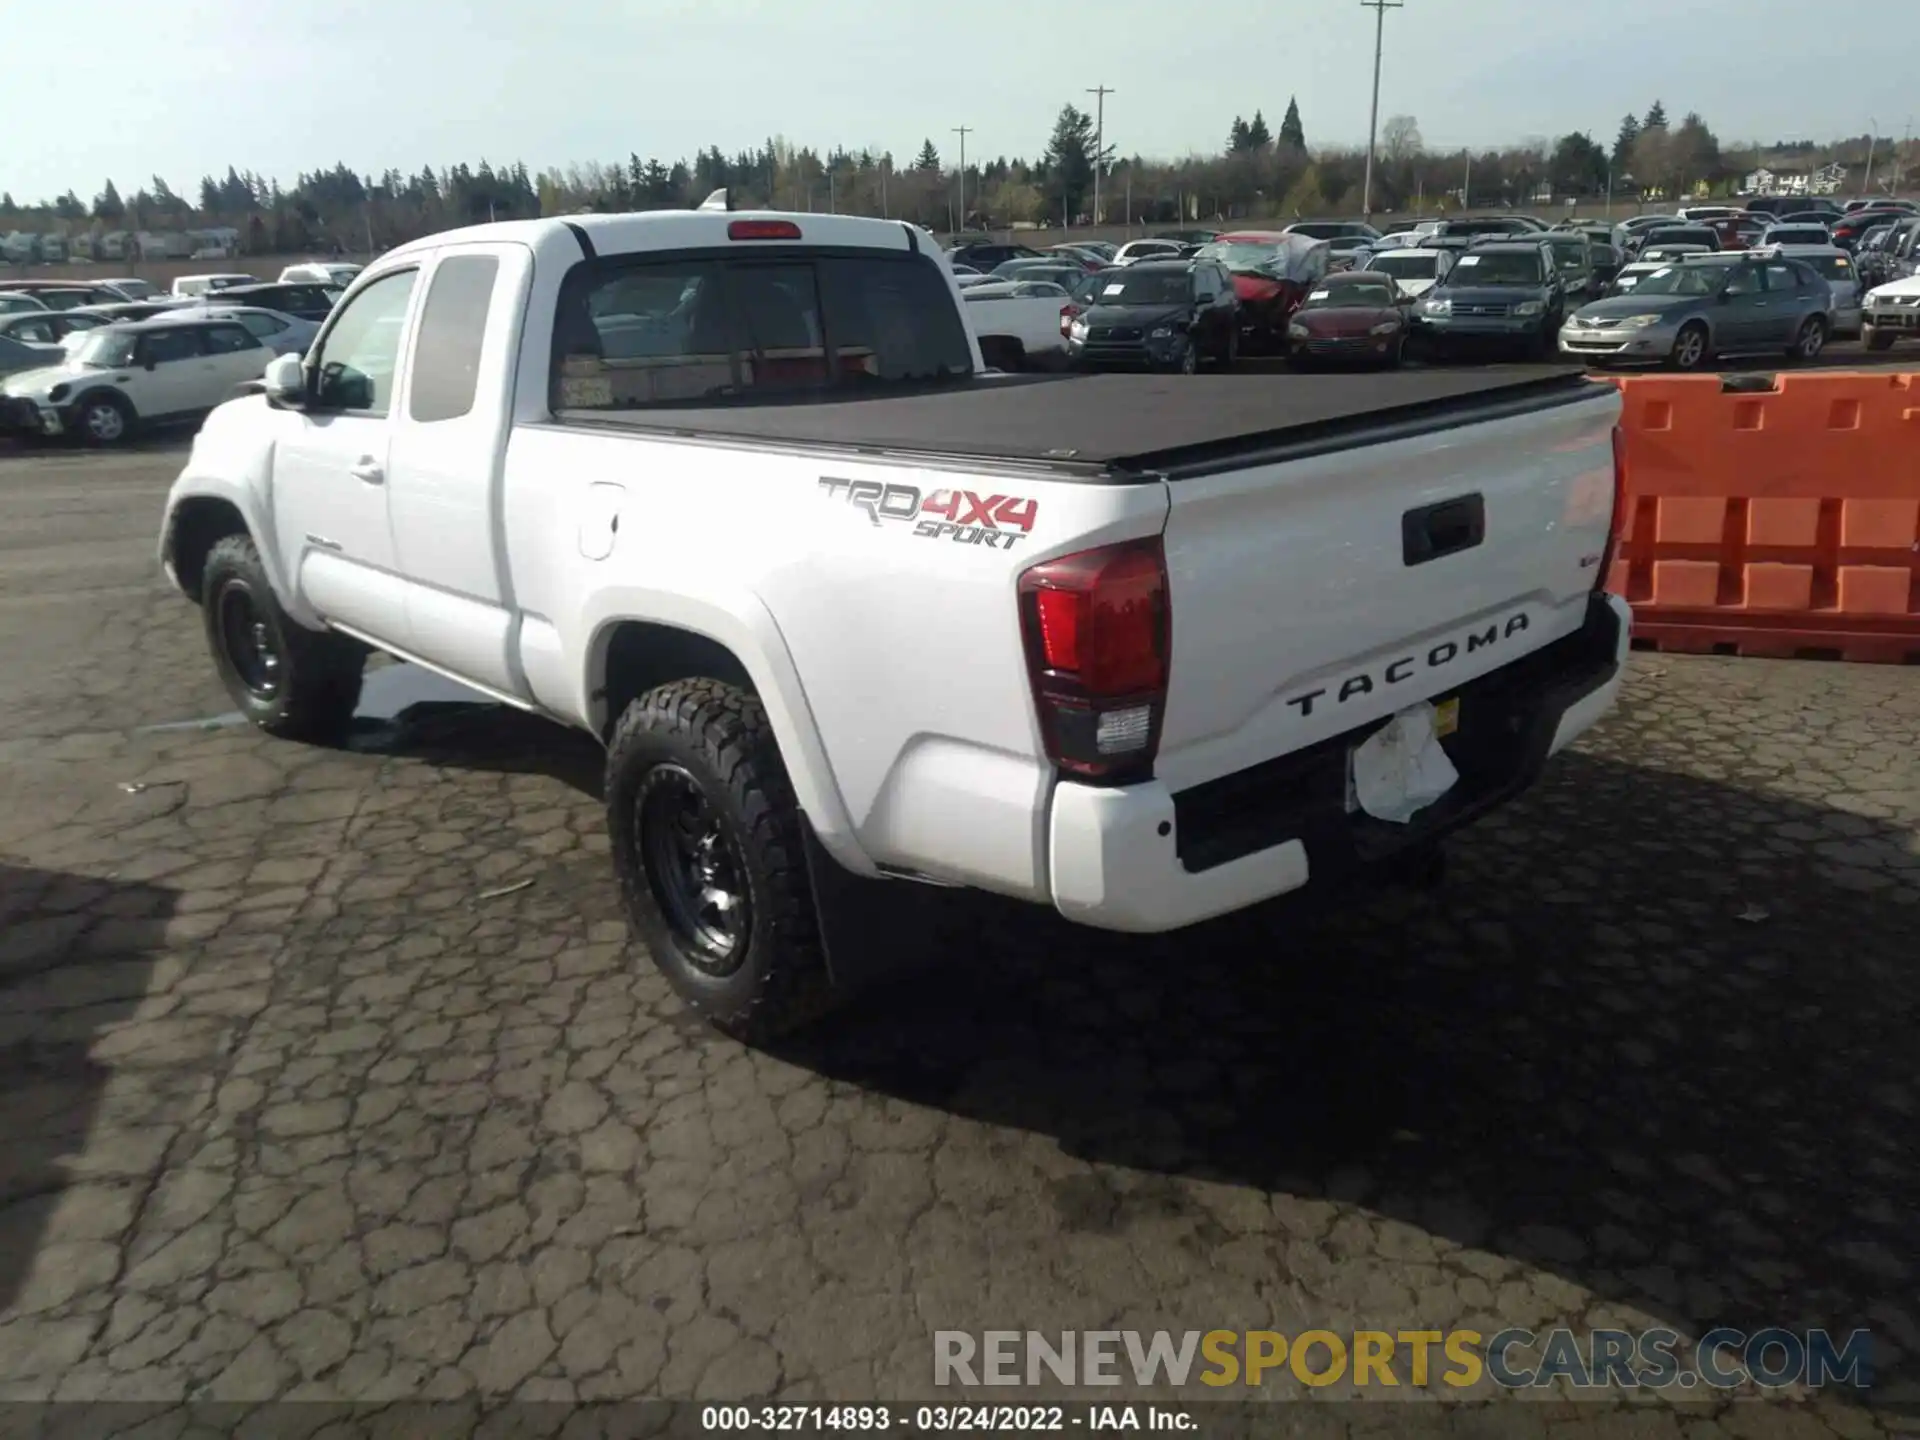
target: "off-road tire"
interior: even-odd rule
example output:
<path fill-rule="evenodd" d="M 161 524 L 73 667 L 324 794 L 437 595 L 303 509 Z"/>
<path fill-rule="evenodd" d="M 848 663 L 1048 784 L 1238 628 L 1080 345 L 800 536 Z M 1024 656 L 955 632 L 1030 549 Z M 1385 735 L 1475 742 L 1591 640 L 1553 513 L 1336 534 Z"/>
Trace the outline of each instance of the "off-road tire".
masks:
<path fill-rule="evenodd" d="M 359 643 L 334 633 L 310 631 L 290 618 L 278 603 L 254 542 L 245 534 L 225 537 L 211 547 L 203 567 L 202 609 L 207 638 L 218 672 L 237 708 L 252 724 L 277 737 L 324 744 L 338 741 L 348 731 L 360 694 L 366 651 Z M 223 610 L 229 590 L 242 587 L 278 651 L 280 676 L 273 695 L 261 695 L 248 687 L 223 629 Z"/>
<path fill-rule="evenodd" d="M 631 703 L 619 719 L 609 745 L 604 790 L 613 861 L 629 923 L 663 975 L 687 1004 L 727 1034 L 756 1045 L 804 1027 L 825 1015 L 841 997 L 830 981 L 803 844 L 804 822 L 761 700 L 736 686 L 712 679 L 690 679 L 663 685 Z M 664 767 L 675 767 L 691 777 L 719 822 L 748 891 L 749 915 L 745 957 L 729 975 L 717 976 L 699 964 L 698 953 L 670 923 L 649 876 L 640 831 L 640 802 L 651 775 Z"/>

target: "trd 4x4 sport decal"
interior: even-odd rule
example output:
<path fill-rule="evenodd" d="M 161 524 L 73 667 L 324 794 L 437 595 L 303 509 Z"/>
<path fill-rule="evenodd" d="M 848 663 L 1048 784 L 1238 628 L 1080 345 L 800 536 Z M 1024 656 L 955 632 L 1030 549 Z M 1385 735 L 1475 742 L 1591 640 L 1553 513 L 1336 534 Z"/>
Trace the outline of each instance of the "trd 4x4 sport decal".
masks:
<path fill-rule="evenodd" d="M 875 526 L 890 522 L 910 524 L 915 537 L 1010 549 L 1030 534 L 1037 517 L 1038 501 L 1022 497 L 944 489 L 927 494 L 911 485 L 821 477 L 818 483 L 830 498 L 837 498 L 863 512 Z"/>

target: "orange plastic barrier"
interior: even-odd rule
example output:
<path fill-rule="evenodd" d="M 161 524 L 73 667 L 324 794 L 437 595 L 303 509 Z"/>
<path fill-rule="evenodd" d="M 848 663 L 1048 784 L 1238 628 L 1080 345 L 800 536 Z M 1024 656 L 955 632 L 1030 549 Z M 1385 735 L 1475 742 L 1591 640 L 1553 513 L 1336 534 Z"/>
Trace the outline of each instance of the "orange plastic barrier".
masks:
<path fill-rule="evenodd" d="M 1881 372 L 1788 373 L 1760 392 L 1751 377 L 1622 377 L 1625 482 L 1629 511 L 1607 586 L 1635 605 L 1635 638 L 1665 650 L 1780 656 L 1815 654 L 1893 663 L 1920 660 L 1920 375 Z"/>

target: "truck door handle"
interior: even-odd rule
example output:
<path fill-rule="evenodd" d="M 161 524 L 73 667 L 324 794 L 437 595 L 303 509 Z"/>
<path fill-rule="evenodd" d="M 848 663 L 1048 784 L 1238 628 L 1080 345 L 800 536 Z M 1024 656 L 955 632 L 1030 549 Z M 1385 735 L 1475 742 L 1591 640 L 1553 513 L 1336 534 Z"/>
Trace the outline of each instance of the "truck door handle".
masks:
<path fill-rule="evenodd" d="M 1484 500 L 1480 493 L 1467 495 L 1405 512 L 1402 519 L 1404 565 L 1414 566 L 1479 546 L 1485 538 Z"/>
<path fill-rule="evenodd" d="M 379 485 L 385 482 L 384 468 L 368 455 L 351 467 L 350 472 L 354 477 L 369 485 Z"/>

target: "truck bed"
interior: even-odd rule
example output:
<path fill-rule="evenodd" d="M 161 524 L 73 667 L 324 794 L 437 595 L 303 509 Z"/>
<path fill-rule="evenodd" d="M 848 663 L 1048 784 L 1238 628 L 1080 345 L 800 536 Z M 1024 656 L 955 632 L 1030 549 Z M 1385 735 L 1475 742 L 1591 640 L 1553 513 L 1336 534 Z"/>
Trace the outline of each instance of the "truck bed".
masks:
<path fill-rule="evenodd" d="M 561 422 L 741 442 L 972 460 L 1046 469 L 1066 476 L 1128 484 L 1150 474 L 1174 479 L 1451 428 L 1464 423 L 1575 402 L 1598 388 L 1581 373 L 1545 364 L 1467 369 L 1404 370 L 1370 374 L 1236 374 L 1195 377 L 1128 374 L 995 376 L 962 386 L 891 395 L 629 410 L 562 411 Z"/>

